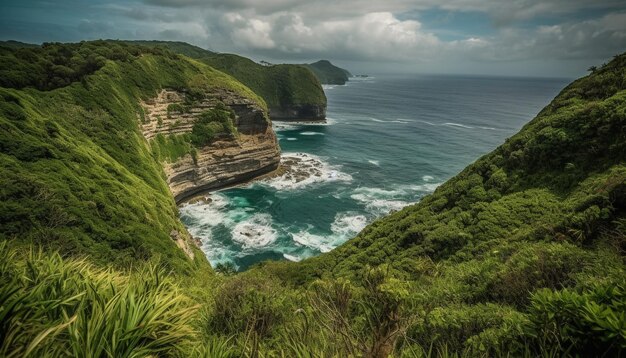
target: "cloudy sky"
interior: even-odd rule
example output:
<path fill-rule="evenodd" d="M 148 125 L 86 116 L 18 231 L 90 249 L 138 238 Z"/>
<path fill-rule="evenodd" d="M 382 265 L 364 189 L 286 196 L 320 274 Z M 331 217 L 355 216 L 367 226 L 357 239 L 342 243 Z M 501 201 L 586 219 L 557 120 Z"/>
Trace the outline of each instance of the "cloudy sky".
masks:
<path fill-rule="evenodd" d="M 36 43 L 51 41 L 75 41 L 102 38 L 180 40 L 220 52 L 238 53 L 260 61 L 300 63 L 320 59 L 328 59 L 357 73 L 405 72 L 570 77 L 580 76 L 589 66 L 599 64 L 626 50 L 626 0 L 348 0 L 56 0 L 42 1 L 20 0 L 2 0 L 0 7 L 0 39 L 11 39 Z"/>

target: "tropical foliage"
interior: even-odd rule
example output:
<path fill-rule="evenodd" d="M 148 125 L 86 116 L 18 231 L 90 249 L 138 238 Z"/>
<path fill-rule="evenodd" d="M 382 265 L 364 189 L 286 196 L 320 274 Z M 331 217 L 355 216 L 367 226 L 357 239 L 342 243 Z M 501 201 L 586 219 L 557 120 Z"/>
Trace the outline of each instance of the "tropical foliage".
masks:
<path fill-rule="evenodd" d="M 156 138 L 160 154 L 153 153 L 139 132 L 140 99 L 151 98 L 160 87 L 194 89 L 204 86 L 223 86 L 259 100 L 249 89 L 229 77 L 197 61 L 173 55 L 163 56 L 149 52 L 128 60 L 109 60 L 99 69 L 65 86 L 51 90 L 0 88 L 0 127 L 0 356 L 359 357 L 622 356 L 626 350 L 626 54 L 570 85 L 515 136 L 471 165 L 420 202 L 370 224 L 357 237 L 331 252 L 299 263 L 267 262 L 240 274 L 225 266 L 212 273 L 198 251 L 193 262 L 168 237 L 173 228 L 183 231 L 158 161 L 207 143 L 214 127 L 227 131 L 231 113 L 222 107 L 200 116 L 195 138 Z"/>
<path fill-rule="evenodd" d="M 63 87 L 45 91 L 28 87 L 21 89 L 0 87 L 0 238 L 22 243 L 31 243 L 73 254 L 89 254 L 98 263 L 114 262 L 124 267 L 136 261 L 158 256 L 178 271 L 209 266 L 204 256 L 193 244 L 196 260 L 192 264 L 169 236 L 171 231 L 186 232 L 178 219 L 177 208 L 164 179 L 161 165 L 146 142 L 138 127 L 143 112 L 139 101 L 153 98 L 163 88 L 185 89 L 191 94 L 204 92 L 217 88 L 234 91 L 266 108 L 264 102 L 250 90 L 232 78 L 203 64 L 171 53 L 158 54 L 162 49 L 148 49 L 116 42 L 97 41 L 77 44 L 56 44 L 51 46 L 71 59 L 88 50 L 105 53 L 120 49 L 142 54 L 119 60 L 106 60 L 102 67 Z M 51 53 L 50 45 L 28 50 L 44 59 Z M 233 133 L 232 123 L 219 123 L 227 133 Z M 11 53 L 16 62 L 21 49 L 2 49 Z M 33 61 L 20 59 L 21 66 L 26 66 Z M 173 150 L 164 151 L 164 156 L 174 156 Z"/>
<path fill-rule="evenodd" d="M 184 43 L 167 41 L 126 41 L 127 43 L 153 46 L 164 49 L 168 49 L 174 52 L 196 59 L 232 76 L 258 94 L 267 104 L 271 108 L 278 108 L 299 105 L 326 105 L 326 98 L 320 83 L 323 79 L 308 65 L 282 64 L 274 65 L 261 61 L 269 65 L 259 64 L 247 58 L 233 54 L 217 53 Z M 332 71 L 339 68 L 322 66 L 320 74 L 328 73 L 338 74 Z M 347 75 L 342 71 L 342 78 Z"/>

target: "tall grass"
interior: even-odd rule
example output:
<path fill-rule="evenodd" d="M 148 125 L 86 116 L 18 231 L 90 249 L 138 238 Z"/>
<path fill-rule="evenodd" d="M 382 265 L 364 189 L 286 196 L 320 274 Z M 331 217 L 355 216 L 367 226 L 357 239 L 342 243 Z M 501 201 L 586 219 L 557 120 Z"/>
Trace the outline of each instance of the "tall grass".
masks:
<path fill-rule="evenodd" d="M 153 266 L 146 266 L 127 275 L 108 269 L 95 268 L 85 260 L 70 259 L 65 261 L 59 254 L 48 254 L 33 250 L 22 256 L 7 246 L 6 242 L 0 242 L 0 356 L 7 357 L 71 356 L 78 357 L 137 357 L 170 355 L 180 353 L 184 342 L 196 335 L 191 323 L 197 309 L 161 270 Z"/>

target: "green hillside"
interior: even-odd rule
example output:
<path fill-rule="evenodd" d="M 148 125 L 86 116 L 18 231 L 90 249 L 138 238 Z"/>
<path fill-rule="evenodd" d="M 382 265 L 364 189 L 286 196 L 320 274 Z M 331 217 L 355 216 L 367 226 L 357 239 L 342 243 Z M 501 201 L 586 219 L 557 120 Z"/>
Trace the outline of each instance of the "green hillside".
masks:
<path fill-rule="evenodd" d="M 169 236 L 172 231 L 186 232 L 178 219 L 176 206 L 167 186 L 161 166 L 155 159 L 138 128 L 139 120 L 143 114 L 138 101 L 156 96 L 157 91 L 164 87 L 201 91 L 214 87 L 233 89 L 262 104 L 262 100 L 248 89 L 230 77 L 203 64 L 161 49 L 128 45 L 116 42 L 97 41 L 74 44 L 45 44 L 41 47 L 16 49 L 0 48 L 0 238 L 16 243 L 31 243 L 60 250 L 64 254 L 89 254 L 96 263 L 114 263 L 124 265 L 158 256 L 178 272 L 191 267 L 190 262 Z M 195 248 L 196 265 L 208 266 L 204 255 Z"/>
<path fill-rule="evenodd" d="M 355 238 L 330 253 L 299 263 L 272 263 L 256 269 L 271 273 L 297 287 L 326 285 L 327 305 L 335 310 L 343 296 L 370 294 L 383 305 L 365 312 L 388 315 L 375 321 L 380 330 L 405 329 L 406 338 L 385 336 L 390 339 L 411 342 L 420 349 L 492 356 L 506 353 L 557 356 L 566 350 L 586 356 L 613 355 L 626 348 L 626 290 L 626 55 L 621 55 L 590 75 L 572 83 L 518 133 L 493 152 L 481 158 L 420 202 L 369 225 Z M 332 313 L 331 322 L 337 319 L 351 323 L 344 329 L 357 346 L 360 339 L 358 320 L 364 316 L 346 311 Z M 383 275 L 374 279 L 367 275 Z"/>
<path fill-rule="evenodd" d="M 265 66 L 257 63 L 245 57 L 233 54 L 214 53 L 186 43 L 166 41 L 124 41 L 126 42 L 167 48 L 174 52 L 196 59 L 232 76 L 263 98 L 269 108 L 284 109 L 294 106 L 305 105 L 326 106 L 326 98 L 319 81 L 305 66 L 288 64 Z"/>
<path fill-rule="evenodd" d="M 138 99 L 150 97 L 161 87 L 196 89 L 203 86 L 226 86 L 254 98 L 254 94 L 233 79 L 201 63 L 159 49 L 97 42 L 71 45 L 48 45 L 28 55 L 2 49 L 0 160 L 0 356 L 34 356 L 299 357 L 621 357 L 626 351 L 626 53 L 566 87 L 535 119 L 491 153 L 477 160 L 420 202 L 372 223 L 353 239 L 333 251 L 299 263 L 267 262 L 239 274 L 219 266 L 214 274 L 198 275 L 190 266 L 203 266 L 204 262 L 189 263 L 168 239 L 171 228 L 181 228 L 159 167 L 137 129 Z M 93 52 L 104 58 L 85 68 Z M 167 264 L 142 260 L 160 254 Z M 124 52 L 129 54 L 123 59 L 110 58 Z"/>
<path fill-rule="evenodd" d="M 39 47 L 39 45 L 26 43 L 18 41 L 10 40 L 6 41 L 0 41 L 0 47 L 10 48 L 15 49 L 24 48 L 28 48 Z"/>
<path fill-rule="evenodd" d="M 287 64 L 264 66 L 244 57 L 232 54 L 222 54 L 213 52 L 184 42 L 148 40 L 119 41 L 107 40 L 112 43 L 135 45 L 156 48 L 160 50 L 166 50 L 198 60 L 232 76 L 251 89 L 264 100 L 269 107 L 280 108 L 287 108 L 301 105 L 326 106 L 326 98 L 319 81 L 315 75 L 305 68 L 307 66 Z M 15 48 L 38 47 L 38 45 L 29 44 L 13 41 L 0 42 L 0 46 L 8 48 Z"/>
<path fill-rule="evenodd" d="M 195 59 L 201 58 L 210 55 L 214 55 L 215 53 L 211 51 L 190 44 L 185 42 L 173 41 L 144 40 L 143 40 L 134 40 L 130 41 L 123 41 L 126 43 L 151 47 L 157 47 L 167 49 L 175 53 L 181 54 Z"/>
<path fill-rule="evenodd" d="M 586 356 L 601 354 L 611 355 L 626 348 L 626 294 L 626 94 L 626 55 L 621 55 L 608 64 L 568 86 L 524 128 L 493 152 L 481 158 L 418 203 L 377 221 L 367 227 L 355 238 L 330 253 L 296 264 L 268 264 L 266 269 L 294 285 L 308 285 L 321 278 L 333 284 L 345 284 L 357 291 L 369 283 L 361 278 L 370 268 L 385 267 L 388 286 L 380 286 L 393 302 L 405 304 L 405 319 L 413 318 L 420 323 L 406 328 L 408 339 L 423 348 L 436 347 L 450 351 L 494 355 L 515 352 L 533 355 L 568 349 Z"/>
<path fill-rule="evenodd" d="M 231 75 L 260 95 L 266 102 L 270 108 L 275 106 L 280 107 L 309 104 L 326 106 L 326 98 L 319 82 L 313 74 L 303 66 L 287 64 L 264 66 L 244 57 L 231 54 L 219 54 L 214 56 L 201 59 L 205 62 L 215 68 Z"/>
<path fill-rule="evenodd" d="M 310 64 L 304 65 L 311 69 L 322 84 L 327 84 L 344 85 L 352 76 L 350 72 L 346 70 L 333 65 L 330 61 L 326 60 L 321 60 Z"/>
<path fill-rule="evenodd" d="M 377 265 L 384 262 L 400 264 L 403 260 L 421 256 L 438 261 L 464 261 L 478 253 L 488 255 L 490 250 L 504 244 L 508 250 L 531 243 L 552 243 L 575 244 L 586 249 L 598 244 L 604 232 L 625 218 L 626 186 L 626 56 L 622 55 L 593 73 L 570 84 L 529 123 L 497 149 L 476 161 L 419 203 L 375 222 L 344 246 L 308 263 L 330 268 L 335 273 L 349 273 L 363 264 Z"/>

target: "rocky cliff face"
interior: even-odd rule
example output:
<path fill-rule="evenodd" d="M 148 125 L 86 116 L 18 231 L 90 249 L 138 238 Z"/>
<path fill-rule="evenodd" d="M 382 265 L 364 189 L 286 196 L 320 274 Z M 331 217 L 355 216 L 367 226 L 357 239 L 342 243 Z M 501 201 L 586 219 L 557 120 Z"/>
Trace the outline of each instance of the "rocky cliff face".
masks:
<path fill-rule="evenodd" d="M 270 123 L 264 110 L 254 102 L 231 91 L 219 90 L 205 94 L 205 99 L 193 103 L 185 113 L 168 113 L 167 107 L 171 104 L 184 104 L 187 93 L 171 90 L 162 90 L 155 99 L 142 103 L 145 114 L 141 127 L 145 138 L 149 140 L 160 134 L 167 136 L 173 134 L 177 135 L 191 132 L 194 122 L 202 112 L 215 107 L 220 102 L 224 103 L 236 113 L 234 123 L 239 134 L 237 137 L 222 136 L 217 138 L 208 146 L 198 149 L 194 159 L 189 153 L 171 163 L 167 162 L 163 163 L 169 186 L 177 202 L 206 191 L 245 181 L 277 169 L 280 161 L 280 149 Z"/>
<path fill-rule="evenodd" d="M 326 105 L 317 105 L 308 104 L 304 105 L 291 105 L 280 107 L 270 107 L 270 116 L 272 120 L 289 121 L 324 121 L 326 118 Z"/>

